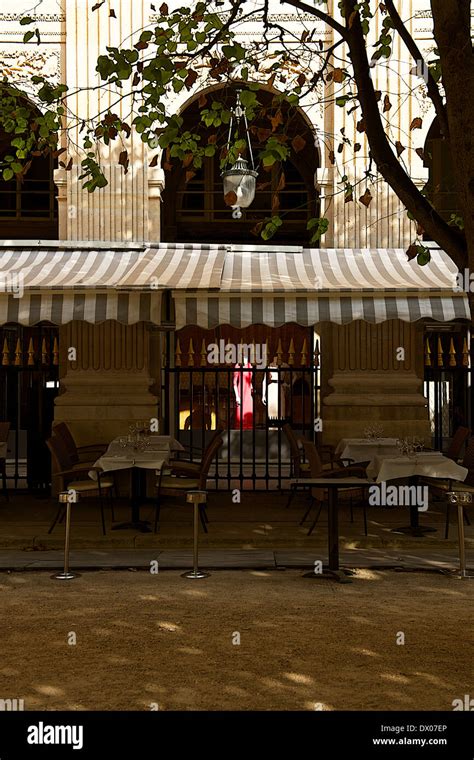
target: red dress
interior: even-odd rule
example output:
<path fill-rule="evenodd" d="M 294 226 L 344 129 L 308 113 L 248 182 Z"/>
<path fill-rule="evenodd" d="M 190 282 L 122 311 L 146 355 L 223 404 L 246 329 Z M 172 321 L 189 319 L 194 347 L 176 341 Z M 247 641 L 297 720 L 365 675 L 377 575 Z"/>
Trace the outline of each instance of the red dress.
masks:
<path fill-rule="evenodd" d="M 235 420 L 234 429 L 252 429 L 253 425 L 253 416 L 252 375 L 252 371 L 241 371 L 241 366 L 246 370 L 252 370 L 252 366 L 248 361 L 243 365 L 235 365 L 235 371 L 233 375 L 233 384 L 236 401 Z"/>

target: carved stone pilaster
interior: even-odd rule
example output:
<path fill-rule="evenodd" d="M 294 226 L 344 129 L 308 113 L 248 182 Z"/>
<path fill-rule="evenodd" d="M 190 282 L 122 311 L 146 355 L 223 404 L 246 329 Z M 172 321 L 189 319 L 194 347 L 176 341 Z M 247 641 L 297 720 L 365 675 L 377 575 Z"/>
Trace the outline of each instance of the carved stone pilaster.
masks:
<path fill-rule="evenodd" d="M 111 320 L 99 325 L 77 322 L 73 322 L 60 329 L 60 365 L 61 391 L 55 402 L 55 421 L 64 420 L 69 424 L 78 445 L 111 440 L 118 435 L 127 433 L 130 424 L 137 420 L 144 420 L 159 416 L 159 400 L 152 390 L 159 367 L 155 356 L 151 369 L 149 333 L 144 323 L 127 326 Z"/>

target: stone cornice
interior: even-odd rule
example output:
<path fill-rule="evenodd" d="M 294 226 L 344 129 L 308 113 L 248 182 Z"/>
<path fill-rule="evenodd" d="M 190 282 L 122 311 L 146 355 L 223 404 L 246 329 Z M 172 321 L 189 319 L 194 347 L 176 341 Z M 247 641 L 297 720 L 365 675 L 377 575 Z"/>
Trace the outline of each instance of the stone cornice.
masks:
<path fill-rule="evenodd" d="M 38 22 L 62 22 L 66 20 L 65 14 L 38 14 L 33 17 Z M 19 22 L 21 18 L 25 16 L 25 12 L 21 13 L 0 13 L 0 22 Z"/>

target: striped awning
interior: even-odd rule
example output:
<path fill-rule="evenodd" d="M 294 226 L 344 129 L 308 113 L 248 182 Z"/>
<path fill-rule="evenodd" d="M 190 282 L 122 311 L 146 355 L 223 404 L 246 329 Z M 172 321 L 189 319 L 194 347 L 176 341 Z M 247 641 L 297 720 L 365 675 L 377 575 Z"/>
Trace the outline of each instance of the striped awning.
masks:
<path fill-rule="evenodd" d="M 209 329 L 223 323 L 243 327 L 253 324 L 263 324 L 274 327 L 293 322 L 306 326 L 328 321 L 343 324 L 358 320 L 377 323 L 393 319 L 413 322 L 426 318 L 442 322 L 470 318 L 467 295 L 455 289 L 457 268 L 444 252 L 433 248 L 431 261 L 425 268 L 407 260 L 405 251 L 397 249 L 307 249 L 277 246 L 233 246 L 198 244 L 160 244 L 156 246 L 118 244 L 68 243 L 29 245 L 16 243 L 0 243 L 0 323 L 10 322 L 31 325 L 43 320 L 60 325 L 75 320 L 99 323 L 112 318 L 126 325 L 142 321 L 160 324 L 162 291 L 171 290 L 174 296 L 177 328 L 193 324 Z"/>
<path fill-rule="evenodd" d="M 227 250 L 219 292 L 211 293 L 196 284 L 192 291 L 174 290 L 177 328 L 194 324 L 209 330 L 220 324 L 230 324 L 238 328 L 261 323 L 275 328 L 292 321 L 304 326 L 312 326 L 320 322 L 349 323 L 356 320 L 378 323 L 394 319 L 413 322 L 426 318 L 442 322 L 470 318 L 467 295 L 455 291 L 457 268 L 443 251 L 432 249 L 432 262 L 421 268 L 416 261 L 408 261 L 404 249 L 307 249 L 255 246 L 252 250 L 234 245 Z"/>
<path fill-rule="evenodd" d="M 149 248 L 143 254 L 120 280 L 118 287 L 140 289 L 153 287 L 157 289 L 178 289 L 196 288 L 217 289 L 221 287 L 222 274 L 227 252 L 227 247 L 222 245 L 188 244 L 169 244 L 163 243 L 158 246 Z"/>
<path fill-rule="evenodd" d="M 149 288 L 140 292 L 118 289 L 118 284 L 144 255 L 144 246 L 119 247 L 115 249 L 106 249 L 103 245 L 92 248 L 79 244 L 75 247 L 70 245 L 60 248 L 41 246 L 28 248 L 14 245 L 0 247 L 0 323 L 13 322 L 29 326 L 44 320 L 61 326 L 73 320 L 100 323 L 110 319 L 126 324 L 133 324 L 141 320 L 159 324 L 161 312 L 161 293 Z"/>

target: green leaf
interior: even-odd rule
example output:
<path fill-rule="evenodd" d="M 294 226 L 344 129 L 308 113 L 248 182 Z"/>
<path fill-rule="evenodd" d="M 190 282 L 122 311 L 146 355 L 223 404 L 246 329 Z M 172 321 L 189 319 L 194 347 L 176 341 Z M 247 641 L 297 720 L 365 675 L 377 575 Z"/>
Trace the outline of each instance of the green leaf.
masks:
<path fill-rule="evenodd" d="M 28 25 L 35 22 L 35 19 L 29 16 L 24 16 L 26 17 L 21 18 L 19 23 L 20 23 L 21 26 Z"/>
<path fill-rule="evenodd" d="M 417 263 L 421 266 L 425 266 L 430 262 L 431 258 L 431 254 L 429 249 L 423 246 L 416 246 L 419 252 L 417 256 Z"/>
<path fill-rule="evenodd" d="M 3 170 L 3 179 L 6 181 L 8 181 L 12 179 L 14 175 L 14 173 L 11 168 L 8 167 Z"/>
<path fill-rule="evenodd" d="M 309 242 L 316 242 L 320 240 L 322 236 L 326 233 L 329 227 L 329 220 L 325 218 L 314 217 L 307 221 L 307 230 L 312 231 L 312 235 Z"/>
<path fill-rule="evenodd" d="M 249 90 L 245 90 L 241 92 L 240 97 L 241 102 L 244 107 L 247 108 L 255 106 L 257 103 L 257 98 L 256 93 Z"/>
<path fill-rule="evenodd" d="M 35 32 L 30 30 L 31 31 L 26 32 L 23 37 L 23 43 L 27 43 L 28 42 L 35 36 Z"/>

